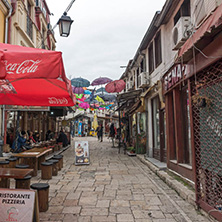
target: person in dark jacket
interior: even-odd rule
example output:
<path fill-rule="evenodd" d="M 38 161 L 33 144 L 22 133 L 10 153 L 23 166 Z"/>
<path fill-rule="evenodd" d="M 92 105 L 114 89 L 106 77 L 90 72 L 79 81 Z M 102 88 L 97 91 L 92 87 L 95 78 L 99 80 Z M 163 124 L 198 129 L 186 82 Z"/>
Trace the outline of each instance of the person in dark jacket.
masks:
<path fill-rule="evenodd" d="M 115 130 L 114 123 L 111 123 L 110 130 L 110 136 L 112 140 L 112 147 L 114 147 L 114 143 L 115 133 L 116 135 Z"/>
<path fill-rule="evenodd" d="M 96 130 L 97 134 L 98 142 L 100 139 L 100 126 L 98 126 Z"/>
<path fill-rule="evenodd" d="M 63 130 L 60 130 L 59 137 L 58 135 L 57 142 L 62 142 L 63 143 L 63 147 L 66 147 L 68 144 L 68 140 L 66 135 Z"/>
<path fill-rule="evenodd" d="M 21 131 L 21 133 L 17 136 L 12 145 L 12 149 L 13 153 L 19 153 L 25 150 L 24 146 L 26 145 L 26 133 L 25 131 Z"/>
<path fill-rule="evenodd" d="M 101 123 L 99 131 L 101 141 L 100 139 L 100 142 L 104 141 L 103 140 L 103 125 Z"/>

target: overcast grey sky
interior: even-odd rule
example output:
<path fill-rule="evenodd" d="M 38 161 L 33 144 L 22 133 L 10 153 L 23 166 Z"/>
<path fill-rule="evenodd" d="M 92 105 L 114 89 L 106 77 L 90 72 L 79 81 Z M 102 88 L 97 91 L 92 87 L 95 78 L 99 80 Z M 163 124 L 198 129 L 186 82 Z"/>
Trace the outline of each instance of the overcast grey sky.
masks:
<path fill-rule="evenodd" d="M 76 0 L 69 11 L 68 14 L 74 21 L 71 28 L 71 33 L 68 38 L 62 37 L 59 36 L 59 28 L 55 27 L 55 34 L 57 42 L 56 46 L 56 50 L 63 52 L 63 58 L 66 74 L 69 78 L 82 77 L 91 81 L 101 76 L 110 78 L 114 80 L 119 79 L 124 70 L 119 67 L 127 65 L 128 61 L 133 58 L 150 23 L 156 11 L 160 11 L 164 4 L 165 0 Z M 51 23 L 53 27 L 62 15 L 71 1 L 72 0 L 46 0 L 51 13 L 55 14 L 51 18 Z"/>

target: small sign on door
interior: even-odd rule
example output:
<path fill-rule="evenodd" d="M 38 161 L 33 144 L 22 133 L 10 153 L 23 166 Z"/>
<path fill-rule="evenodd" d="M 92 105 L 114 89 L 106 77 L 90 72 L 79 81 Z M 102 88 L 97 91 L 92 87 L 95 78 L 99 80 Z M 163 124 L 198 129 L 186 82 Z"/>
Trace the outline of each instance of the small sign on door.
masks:
<path fill-rule="evenodd" d="M 89 152 L 88 141 L 76 141 L 75 144 L 75 165 L 89 164 Z"/>

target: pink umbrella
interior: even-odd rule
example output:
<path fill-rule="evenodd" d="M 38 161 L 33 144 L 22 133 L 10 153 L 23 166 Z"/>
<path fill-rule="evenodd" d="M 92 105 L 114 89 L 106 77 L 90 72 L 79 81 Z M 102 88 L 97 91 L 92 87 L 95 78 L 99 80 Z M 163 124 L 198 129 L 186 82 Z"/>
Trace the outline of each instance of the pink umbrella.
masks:
<path fill-rule="evenodd" d="M 110 93 L 121 92 L 125 87 L 126 83 L 122 80 L 117 80 L 113 81 L 109 83 L 105 86 L 105 90 Z"/>
<path fill-rule="evenodd" d="M 80 103 L 79 106 L 79 107 L 85 109 L 87 109 L 91 106 L 87 103 L 83 102 L 84 103 Z"/>

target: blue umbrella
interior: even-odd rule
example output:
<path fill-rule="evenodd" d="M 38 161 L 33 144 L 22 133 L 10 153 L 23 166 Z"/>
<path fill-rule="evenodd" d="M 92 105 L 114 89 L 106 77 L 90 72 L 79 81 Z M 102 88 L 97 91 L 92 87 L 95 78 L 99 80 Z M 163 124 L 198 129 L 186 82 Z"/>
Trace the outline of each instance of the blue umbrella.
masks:
<path fill-rule="evenodd" d="M 101 93 L 99 92 L 106 93 L 108 92 L 105 90 L 105 87 L 102 87 L 98 89 L 97 88 L 96 93 Z"/>
<path fill-rule="evenodd" d="M 100 94 L 99 97 L 100 97 L 105 101 L 115 101 L 116 100 L 116 96 L 112 94 L 106 93 L 108 94 Z"/>
<path fill-rule="evenodd" d="M 84 90 L 84 94 L 90 95 L 92 92 L 88 90 Z"/>
<path fill-rule="evenodd" d="M 71 84 L 76 87 L 88 87 L 90 84 L 90 82 L 86 79 L 80 77 L 78 78 L 74 78 L 71 80 Z"/>

